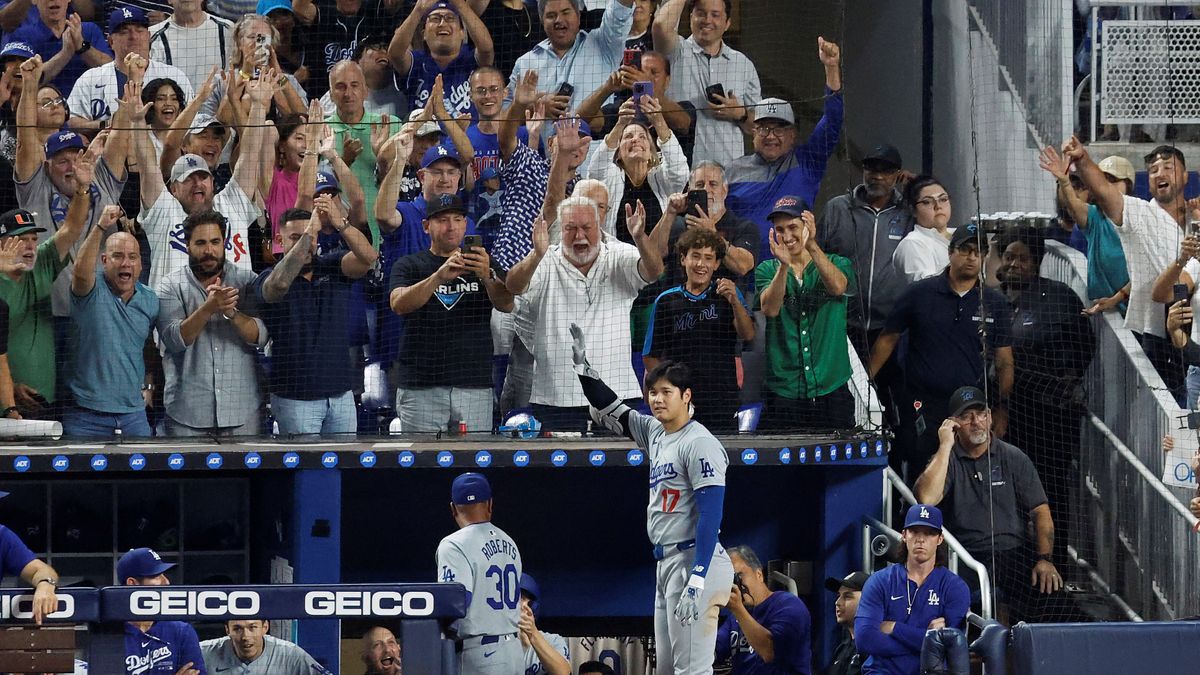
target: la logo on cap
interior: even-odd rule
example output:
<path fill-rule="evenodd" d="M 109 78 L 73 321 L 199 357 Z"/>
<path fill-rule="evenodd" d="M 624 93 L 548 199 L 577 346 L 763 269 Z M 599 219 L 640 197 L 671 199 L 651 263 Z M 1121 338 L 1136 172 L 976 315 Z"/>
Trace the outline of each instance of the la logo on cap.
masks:
<path fill-rule="evenodd" d="M 770 113 L 776 113 L 777 111 L 777 105 L 774 103 L 769 103 L 767 107 L 767 112 Z"/>
<path fill-rule="evenodd" d="M 327 182 L 325 176 L 320 174 L 319 173 L 317 179 L 318 183 L 323 183 Z"/>
<path fill-rule="evenodd" d="M 132 14 L 128 8 L 123 8 L 122 10 L 124 18 L 131 18 Z"/>
<path fill-rule="evenodd" d="M 929 511 L 925 508 L 923 506 L 920 512 L 920 517 L 923 518 L 929 518 L 930 516 Z"/>
<path fill-rule="evenodd" d="M 156 561 L 160 561 L 161 563 L 161 558 L 159 554 L 155 551 L 151 549 L 149 551 L 150 553 Z"/>
<path fill-rule="evenodd" d="M 446 156 L 448 153 L 446 147 L 438 145 L 437 152 L 440 156 Z"/>
<path fill-rule="evenodd" d="M 193 168 L 197 166 L 197 162 L 194 158 L 190 157 L 186 158 L 186 162 L 188 166 Z"/>

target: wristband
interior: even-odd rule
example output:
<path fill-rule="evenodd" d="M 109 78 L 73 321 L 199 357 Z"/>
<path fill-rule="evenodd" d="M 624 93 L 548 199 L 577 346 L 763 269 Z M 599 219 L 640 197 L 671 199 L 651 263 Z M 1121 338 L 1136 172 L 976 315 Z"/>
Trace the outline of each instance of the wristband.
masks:
<path fill-rule="evenodd" d="M 705 578 L 693 573 L 689 578 L 687 585 L 687 588 L 695 589 L 699 592 L 704 590 L 705 584 Z"/>
<path fill-rule="evenodd" d="M 88 40 L 84 40 L 79 48 L 75 52 L 76 55 L 81 55 L 87 51 L 92 48 L 92 43 Z"/>

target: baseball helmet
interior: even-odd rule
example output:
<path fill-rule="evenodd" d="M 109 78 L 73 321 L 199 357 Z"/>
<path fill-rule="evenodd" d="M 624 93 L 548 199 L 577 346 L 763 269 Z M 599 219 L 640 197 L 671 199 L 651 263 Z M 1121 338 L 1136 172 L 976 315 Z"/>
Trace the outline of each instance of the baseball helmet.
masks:
<path fill-rule="evenodd" d="M 533 415 L 527 412 L 519 412 L 510 415 L 498 429 L 502 433 L 514 438 L 533 439 L 539 436 L 542 424 Z"/>

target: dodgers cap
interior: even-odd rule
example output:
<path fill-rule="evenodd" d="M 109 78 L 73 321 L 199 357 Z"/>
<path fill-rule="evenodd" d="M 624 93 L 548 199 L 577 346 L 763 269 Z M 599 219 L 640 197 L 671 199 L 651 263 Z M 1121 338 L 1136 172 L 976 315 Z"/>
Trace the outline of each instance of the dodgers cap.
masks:
<path fill-rule="evenodd" d="M 452 503 L 459 505 L 479 504 L 490 500 L 492 496 L 490 485 L 486 478 L 478 472 L 469 472 L 460 475 L 454 479 L 451 488 Z"/>
<path fill-rule="evenodd" d="M 179 182 L 185 179 L 192 174 L 199 172 L 211 173 L 207 163 L 203 158 L 195 154 L 186 154 L 177 159 L 172 168 L 170 179 L 171 183 Z"/>
<path fill-rule="evenodd" d="M 117 574 L 119 583 L 124 584 L 126 578 L 144 578 L 158 576 L 174 567 L 175 563 L 165 562 L 157 552 L 147 547 L 130 549 L 119 560 L 117 564 Z"/>
<path fill-rule="evenodd" d="M 904 529 L 908 529 L 916 526 L 922 526 L 934 529 L 940 532 L 943 528 L 943 519 L 942 512 L 935 506 L 931 505 L 917 504 L 909 508 L 905 520 Z"/>

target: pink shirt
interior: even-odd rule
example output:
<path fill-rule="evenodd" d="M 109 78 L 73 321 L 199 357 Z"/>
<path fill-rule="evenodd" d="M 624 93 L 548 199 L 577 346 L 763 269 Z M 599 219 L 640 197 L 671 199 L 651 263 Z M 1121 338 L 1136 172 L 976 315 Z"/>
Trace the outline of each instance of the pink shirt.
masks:
<path fill-rule="evenodd" d="M 294 172 L 276 167 L 273 174 L 273 178 L 266 199 L 266 212 L 269 218 L 272 244 L 272 250 L 277 256 L 283 252 L 283 248 L 278 239 L 278 218 L 289 209 L 294 207 L 298 194 L 298 182 L 299 172 Z"/>

